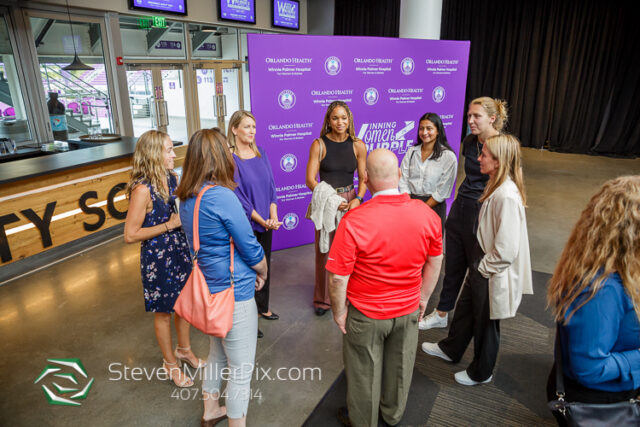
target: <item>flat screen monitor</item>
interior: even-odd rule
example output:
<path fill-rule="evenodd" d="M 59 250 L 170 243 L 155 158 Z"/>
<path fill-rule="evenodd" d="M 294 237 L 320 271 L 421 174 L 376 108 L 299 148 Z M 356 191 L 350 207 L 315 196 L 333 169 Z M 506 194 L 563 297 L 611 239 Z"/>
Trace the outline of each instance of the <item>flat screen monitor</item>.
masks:
<path fill-rule="evenodd" d="M 276 27 L 294 30 L 299 30 L 299 0 L 272 0 L 272 25 Z"/>
<path fill-rule="evenodd" d="M 187 7 L 186 0 L 129 0 L 129 10 L 137 10 L 158 12 L 182 15 L 187 15 Z"/>
<path fill-rule="evenodd" d="M 218 0 L 218 15 L 219 19 L 224 20 L 231 21 L 254 24 L 256 23 L 255 4 L 255 0 Z"/>

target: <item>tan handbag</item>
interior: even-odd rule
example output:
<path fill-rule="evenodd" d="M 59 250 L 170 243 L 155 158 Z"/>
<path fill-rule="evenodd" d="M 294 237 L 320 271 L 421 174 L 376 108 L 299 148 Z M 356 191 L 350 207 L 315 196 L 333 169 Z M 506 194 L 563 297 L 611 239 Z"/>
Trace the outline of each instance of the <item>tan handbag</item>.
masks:
<path fill-rule="evenodd" d="M 201 199 L 204 193 L 216 185 L 207 185 L 200 192 L 197 197 L 194 209 L 193 226 L 194 254 L 193 269 L 174 306 L 175 312 L 181 317 L 198 329 L 208 335 L 224 338 L 231 329 L 233 322 L 233 314 L 235 302 L 234 293 L 234 243 L 230 237 L 230 287 L 213 295 L 210 292 L 204 276 L 198 265 L 197 256 L 200 248 L 198 216 Z"/>

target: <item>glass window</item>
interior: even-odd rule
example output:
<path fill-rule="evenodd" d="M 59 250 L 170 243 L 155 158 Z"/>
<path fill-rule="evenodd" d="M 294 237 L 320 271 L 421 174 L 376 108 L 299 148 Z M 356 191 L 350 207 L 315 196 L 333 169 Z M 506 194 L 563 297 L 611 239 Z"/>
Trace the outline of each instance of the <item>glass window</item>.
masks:
<path fill-rule="evenodd" d="M 165 59 L 186 58 L 186 54 L 184 34 L 184 26 L 181 22 L 166 20 L 166 28 L 145 28 L 149 22 L 138 17 L 124 16 L 119 19 L 122 41 L 124 58 L 152 58 Z"/>
<path fill-rule="evenodd" d="M 237 32 L 236 28 L 195 24 L 189 24 L 189 35 L 191 39 L 192 53 L 192 58 L 205 59 L 209 58 L 213 59 L 238 60 Z"/>
<path fill-rule="evenodd" d="M 44 91 L 46 96 L 50 119 L 55 139 L 73 139 L 93 131 L 105 133 L 115 133 L 111 108 L 111 100 L 103 51 L 101 26 L 99 22 L 73 21 L 73 37 L 69 21 L 51 18 L 30 17 L 36 47 Z M 75 52 L 83 63 L 90 66 L 91 70 L 64 70 L 74 59 Z"/>
<path fill-rule="evenodd" d="M 242 71 L 243 98 L 244 110 L 251 111 L 250 96 L 249 73 L 247 64 L 243 64 Z M 242 61 L 248 61 L 247 35 L 251 33 L 252 34 L 259 34 L 259 31 L 241 30 L 241 37 Z"/>
<path fill-rule="evenodd" d="M 17 73 L 16 65 L 12 47 L 10 42 L 7 24 L 4 16 L 0 16 L 0 138 L 9 138 L 17 143 L 32 140 L 30 129 L 19 80 Z"/>

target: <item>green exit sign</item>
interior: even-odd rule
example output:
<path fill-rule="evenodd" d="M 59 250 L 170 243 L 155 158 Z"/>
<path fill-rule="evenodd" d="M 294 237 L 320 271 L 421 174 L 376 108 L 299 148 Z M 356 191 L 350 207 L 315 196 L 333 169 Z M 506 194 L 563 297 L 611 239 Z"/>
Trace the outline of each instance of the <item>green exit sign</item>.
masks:
<path fill-rule="evenodd" d="M 150 17 L 141 17 L 137 18 L 138 27 L 141 29 L 160 28 L 166 28 L 167 26 L 166 22 L 166 18 L 161 16 L 152 16 Z"/>

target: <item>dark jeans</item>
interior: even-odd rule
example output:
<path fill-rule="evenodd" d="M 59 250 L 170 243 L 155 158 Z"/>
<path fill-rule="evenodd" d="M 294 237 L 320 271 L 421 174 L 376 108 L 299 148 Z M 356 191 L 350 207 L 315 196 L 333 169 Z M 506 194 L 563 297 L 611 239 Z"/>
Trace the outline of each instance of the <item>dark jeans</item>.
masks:
<path fill-rule="evenodd" d="M 564 376 L 565 400 L 569 402 L 574 402 L 604 404 L 613 403 L 630 400 L 640 395 L 640 389 L 616 392 L 610 392 L 588 388 L 575 381 L 568 377 Z M 556 389 L 556 368 L 554 364 L 548 378 L 547 387 L 547 397 L 548 401 L 557 400 Z M 558 411 L 551 411 L 560 427 L 568 426 L 565 419 Z"/>
<path fill-rule="evenodd" d="M 267 278 L 263 287 L 261 290 L 255 292 L 255 297 L 258 313 L 267 313 L 269 310 L 269 290 L 271 269 L 270 260 L 271 256 L 272 238 L 273 230 L 268 230 L 264 232 L 259 232 L 254 230 L 254 234 L 264 251 L 268 269 Z"/>
<path fill-rule="evenodd" d="M 474 260 L 472 252 L 477 243 L 477 239 L 474 228 L 480 211 L 481 203 L 476 200 L 458 196 L 453 203 L 445 224 L 445 275 L 438 305 L 437 310 L 445 312 L 451 311 L 454 307 L 468 268 L 469 268 Z"/>
<path fill-rule="evenodd" d="M 442 201 L 444 202 L 438 203 L 435 207 L 431 207 L 441 219 L 442 230 L 443 234 L 445 230 L 446 212 L 446 201 Z M 411 199 L 416 199 L 421 200 L 425 202 L 431 197 L 430 195 L 426 196 L 422 196 L 413 194 L 409 194 Z"/>
<path fill-rule="evenodd" d="M 456 363 L 461 359 L 472 338 L 474 342 L 474 358 L 466 370 L 469 377 L 475 381 L 485 381 L 492 375 L 498 354 L 500 337 L 499 320 L 490 320 L 488 281 L 477 270 L 477 266 L 472 265 L 465 281 L 462 291 L 455 307 L 455 311 L 449 331 L 448 337 L 438 343 L 440 349 Z M 482 251 L 477 243 L 474 253 L 474 257 L 482 256 Z"/>

